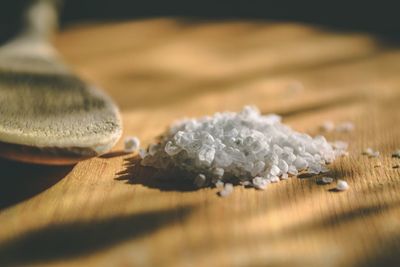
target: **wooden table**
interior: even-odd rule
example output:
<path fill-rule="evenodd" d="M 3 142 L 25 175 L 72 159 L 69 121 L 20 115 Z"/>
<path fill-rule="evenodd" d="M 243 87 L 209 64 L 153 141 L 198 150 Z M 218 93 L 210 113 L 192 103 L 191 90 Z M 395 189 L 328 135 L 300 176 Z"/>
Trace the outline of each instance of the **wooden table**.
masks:
<path fill-rule="evenodd" d="M 128 22 L 86 25 L 71 27 L 56 36 L 56 45 L 67 62 L 86 79 L 102 86 L 120 106 L 124 123 L 124 137 L 136 134 L 146 146 L 173 121 L 186 116 L 198 116 L 226 110 L 239 110 L 244 104 L 256 104 L 265 113 L 272 112 L 282 114 L 285 122 L 297 130 L 318 135 L 318 126 L 325 120 L 354 122 L 356 129 L 350 133 L 326 133 L 328 140 L 343 140 L 350 143 L 349 157 L 340 158 L 330 167 L 332 176 L 348 181 L 351 189 L 340 193 L 331 191 L 334 185 L 317 185 L 316 177 L 295 178 L 272 185 L 265 191 L 235 187 L 234 193 L 226 198 L 218 198 L 216 189 L 190 190 L 179 185 L 169 186 L 135 174 L 135 155 L 121 153 L 122 142 L 118 143 L 113 153 L 68 167 L 37 166 L 1 161 L 0 212 L 0 266 L 312 266 L 400 266 L 400 169 L 393 168 L 400 160 L 390 157 L 393 151 L 400 148 L 400 48 L 363 33 L 344 33 L 302 24 L 235 21 L 215 22 L 198 22 L 167 19 L 151 19 Z M 381 151 L 380 158 L 369 158 L 360 154 L 368 146 Z"/>

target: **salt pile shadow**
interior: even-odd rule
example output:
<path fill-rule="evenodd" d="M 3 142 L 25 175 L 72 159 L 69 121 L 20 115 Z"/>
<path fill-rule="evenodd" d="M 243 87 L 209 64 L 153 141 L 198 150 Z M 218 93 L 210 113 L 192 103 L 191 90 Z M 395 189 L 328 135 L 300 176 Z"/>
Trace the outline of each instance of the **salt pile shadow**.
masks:
<path fill-rule="evenodd" d="M 168 171 L 160 171 L 154 168 L 142 166 L 140 163 L 141 159 L 139 156 L 133 156 L 125 159 L 124 164 L 124 169 L 116 174 L 117 176 L 114 180 L 124 181 L 128 184 L 137 185 L 142 185 L 154 189 L 158 189 L 161 191 L 173 191 L 188 192 L 198 190 L 191 179 L 186 179 L 179 173 L 172 170 Z"/>
<path fill-rule="evenodd" d="M 199 188 L 193 184 L 193 180 L 183 176 L 182 174 L 172 170 L 168 171 L 161 171 L 151 167 L 148 167 L 140 165 L 141 159 L 139 155 L 124 159 L 124 170 L 117 173 L 115 180 L 122 181 L 126 181 L 127 184 L 136 185 L 142 185 L 146 187 L 163 191 L 170 191 L 189 192 L 199 190 Z M 319 174 L 301 173 L 295 177 L 289 179 L 304 179 L 321 186 L 330 186 L 326 191 L 333 192 L 340 192 L 335 189 L 334 183 L 328 185 L 320 181 L 320 177 L 327 176 L 333 177 L 336 179 L 344 179 L 342 178 L 353 176 L 354 174 L 352 170 L 344 170 L 335 166 L 328 172 Z M 235 185 L 239 184 L 231 181 Z M 249 189 L 249 186 L 245 187 Z"/>

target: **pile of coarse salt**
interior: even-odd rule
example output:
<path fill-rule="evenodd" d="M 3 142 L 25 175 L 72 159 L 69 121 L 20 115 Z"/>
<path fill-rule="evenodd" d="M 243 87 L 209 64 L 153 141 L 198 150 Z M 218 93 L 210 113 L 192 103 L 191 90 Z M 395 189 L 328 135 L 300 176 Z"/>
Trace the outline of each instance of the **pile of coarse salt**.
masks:
<path fill-rule="evenodd" d="M 297 175 L 301 170 L 315 175 L 328 170 L 325 165 L 334 161 L 336 157 L 346 153 L 347 143 L 341 142 L 330 143 L 322 136 L 312 137 L 306 134 L 294 131 L 289 127 L 281 123 L 281 117 L 273 114 L 269 115 L 261 115 L 258 109 L 252 106 L 245 106 L 241 112 L 225 112 L 197 119 L 187 119 L 177 122 L 161 137 L 158 143 L 150 145 L 146 150 L 141 150 L 140 154 L 142 158 L 141 164 L 163 170 L 176 170 L 184 172 L 199 187 L 214 185 L 214 186 L 226 189 L 220 194 L 224 196 L 231 191 L 231 183 L 238 183 L 260 189 L 264 189 L 268 184 Z"/>

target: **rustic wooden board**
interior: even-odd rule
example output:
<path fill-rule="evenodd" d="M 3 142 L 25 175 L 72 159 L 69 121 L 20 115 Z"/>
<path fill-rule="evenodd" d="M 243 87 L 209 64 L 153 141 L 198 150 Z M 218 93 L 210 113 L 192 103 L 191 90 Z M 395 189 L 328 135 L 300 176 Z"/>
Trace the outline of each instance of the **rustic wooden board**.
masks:
<path fill-rule="evenodd" d="M 383 43 L 369 35 L 360 33 L 340 33 L 311 26 L 288 23 L 242 22 L 218 22 L 198 23 L 167 19 L 154 19 L 120 23 L 73 27 L 56 36 L 56 44 L 67 62 L 86 79 L 102 86 L 121 107 L 124 124 L 124 136 L 137 135 L 147 145 L 174 120 L 186 116 L 198 116 L 224 110 L 238 110 L 245 104 L 257 104 L 264 113 L 275 112 L 283 115 L 286 123 L 299 130 L 317 135 L 319 124 L 326 120 L 338 122 L 349 120 L 355 122 L 356 130 L 351 133 L 331 133 L 326 136 L 331 140 L 344 140 L 350 142 L 350 156 L 336 161 L 331 167 L 333 176 L 347 180 L 351 188 L 346 192 L 331 192 L 332 185 L 316 185 L 316 177 L 291 179 L 270 186 L 265 192 L 236 187 L 234 194 L 226 198 L 217 198 L 215 189 L 190 190 L 178 185 L 168 186 L 136 172 L 134 155 L 120 153 L 123 145 L 120 141 L 112 154 L 82 162 L 72 167 L 51 167 L 28 165 L 0 160 L 0 266 L 329 266 L 400 266 L 400 169 L 393 168 L 400 160 L 391 158 L 391 152 L 400 148 L 400 49 Z M 370 146 L 381 151 L 382 157 L 373 160 L 361 155 L 361 150 Z"/>

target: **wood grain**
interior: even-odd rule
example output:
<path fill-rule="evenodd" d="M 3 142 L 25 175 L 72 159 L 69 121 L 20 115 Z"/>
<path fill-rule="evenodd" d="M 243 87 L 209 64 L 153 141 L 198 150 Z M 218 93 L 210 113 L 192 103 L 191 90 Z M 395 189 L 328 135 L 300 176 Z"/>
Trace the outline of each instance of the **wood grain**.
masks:
<path fill-rule="evenodd" d="M 71 169 L 38 167 L 1 161 L 1 169 L 0 254 L 0 266 L 295 266 L 399 266 L 400 259 L 400 169 L 393 168 L 400 160 L 391 158 L 391 152 L 400 147 L 400 75 L 400 50 L 364 33 L 342 33 L 307 25 L 279 23 L 235 21 L 229 22 L 188 22 L 170 19 L 154 19 L 128 22 L 77 26 L 60 33 L 54 41 L 67 61 L 87 80 L 102 85 L 121 107 L 124 124 L 124 136 L 137 135 L 146 146 L 174 120 L 186 116 L 198 116 L 224 110 L 238 110 L 245 104 L 257 104 L 264 113 L 275 112 L 284 115 L 284 121 L 298 130 L 318 135 L 318 125 L 325 120 L 354 121 L 356 128 L 353 133 L 327 133 L 328 140 L 344 140 L 350 142 L 350 156 L 336 161 L 331 167 L 333 177 L 348 180 L 350 191 L 339 193 L 330 191 L 331 185 L 321 186 L 316 183 L 316 177 L 292 179 L 271 185 L 265 192 L 236 187 L 234 194 L 226 198 L 217 198 L 215 189 L 192 190 L 179 184 L 167 185 L 155 181 L 147 171 L 137 172 L 135 155 L 121 153 L 122 143 L 118 143 L 113 153 L 79 163 Z M 382 157 L 375 159 L 367 158 L 360 153 L 367 146 L 381 151 Z"/>

